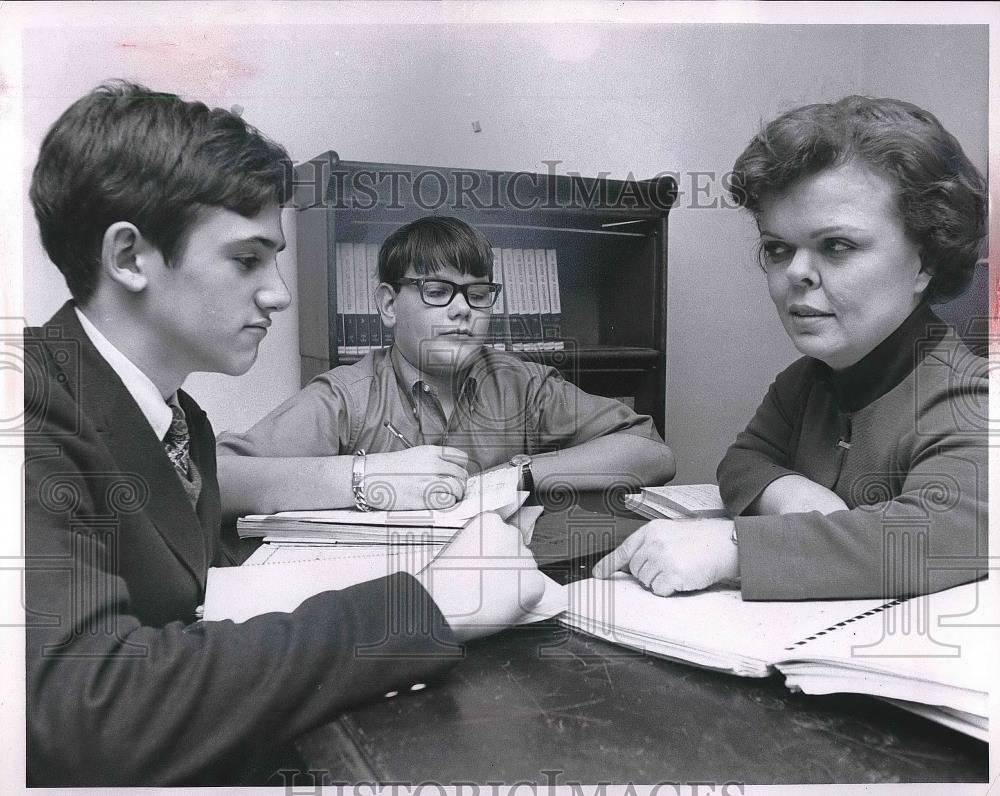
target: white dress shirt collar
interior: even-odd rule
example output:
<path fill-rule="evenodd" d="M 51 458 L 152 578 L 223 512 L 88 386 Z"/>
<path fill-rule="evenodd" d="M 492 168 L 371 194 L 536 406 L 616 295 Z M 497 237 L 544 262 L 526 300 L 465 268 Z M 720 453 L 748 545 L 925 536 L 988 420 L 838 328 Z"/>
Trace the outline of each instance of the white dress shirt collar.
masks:
<path fill-rule="evenodd" d="M 149 423 L 158 439 L 162 440 L 170 426 L 173 416 L 170 408 L 151 379 L 134 364 L 101 333 L 86 317 L 78 307 L 73 307 L 84 330 L 97 350 L 119 377 Z M 175 403 L 177 399 L 176 392 L 170 399 L 169 403 Z"/>

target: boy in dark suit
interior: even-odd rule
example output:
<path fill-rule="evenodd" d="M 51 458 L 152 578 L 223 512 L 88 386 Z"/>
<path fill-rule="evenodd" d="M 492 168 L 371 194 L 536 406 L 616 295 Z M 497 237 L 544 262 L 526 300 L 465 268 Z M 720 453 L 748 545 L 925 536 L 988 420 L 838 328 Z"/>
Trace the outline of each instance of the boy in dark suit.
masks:
<path fill-rule="evenodd" d="M 224 784 L 259 782 L 276 769 L 269 750 L 286 748 L 298 735 L 352 705 L 439 675 L 457 658 L 455 643 L 508 625 L 541 597 L 541 578 L 515 530 L 491 516 L 459 533 L 440 561 L 416 578 L 403 574 L 312 597 L 291 614 L 267 614 L 241 624 L 195 621 L 209 567 L 236 563 L 235 540 L 220 537 L 220 502 L 211 424 L 180 384 L 195 370 L 240 374 L 252 366 L 273 314 L 291 301 L 274 256 L 285 245 L 279 215 L 291 175 L 285 151 L 233 114 L 126 83 L 102 85 L 70 107 L 48 132 L 33 174 L 31 198 L 47 252 L 65 277 L 73 298 L 44 326 L 25 335 L 27 771 L 31 785 Z M 515 559 L 507 569 L 483 572 L 482 611 L 457 623 L 468 602 L 454 578 L 430 576 L 449 558 L 483 555 Z"/>

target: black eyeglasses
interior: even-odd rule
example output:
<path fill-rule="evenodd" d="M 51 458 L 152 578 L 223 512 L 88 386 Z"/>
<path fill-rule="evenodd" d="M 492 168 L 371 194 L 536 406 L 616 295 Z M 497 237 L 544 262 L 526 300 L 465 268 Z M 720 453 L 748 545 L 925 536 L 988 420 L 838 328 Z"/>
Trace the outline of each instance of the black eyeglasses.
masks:
<path fill-rule="evenodd" d="M 403 285 L 415 285 L 419 287 L 422 300 L 427 305 L 440 307 L 449 305 L 457 293 L 461 293 L 471 308 L 489 308 L 494 305 L 502 289 L 501 284 L 491 282 L 459 284 L 446 280 L 438 279 L 417 279 L 405 277 L 400 277 L 394 284 L 398 286 Z"/>

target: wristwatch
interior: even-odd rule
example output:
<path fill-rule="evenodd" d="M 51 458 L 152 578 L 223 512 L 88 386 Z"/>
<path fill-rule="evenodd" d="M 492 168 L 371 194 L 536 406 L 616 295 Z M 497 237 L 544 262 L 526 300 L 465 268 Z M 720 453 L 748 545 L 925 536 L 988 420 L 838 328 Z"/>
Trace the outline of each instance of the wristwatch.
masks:
<path fill-rule="evenodd" d="M 534 493 L 534 482 L 531 467 L 532 460 L 530 456 L 522 453 L 512 457 L 509 462 L 510 466 L 517 468 L 520 470 L 518 487 L 519 491 L 526 491 L 530 493 Z"/>

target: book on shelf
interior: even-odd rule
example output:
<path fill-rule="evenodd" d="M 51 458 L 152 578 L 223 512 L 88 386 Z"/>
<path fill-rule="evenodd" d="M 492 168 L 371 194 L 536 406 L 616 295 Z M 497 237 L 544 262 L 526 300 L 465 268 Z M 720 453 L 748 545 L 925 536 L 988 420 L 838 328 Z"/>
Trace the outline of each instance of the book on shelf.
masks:
<path fill-rule="evenodd" d="M 553 249 L 545 249 L 546 269 L 551 308 L 548 323 L 543 318 L 544 333 L 545 339 L 551 342 L 553 350 L 563 350 L 565 345 L 562 337 L 561 318 L 561 300 L 558 273 L 558 264 L 557 251 Z"/>
<path fill-rule="evenodd" d="M 540 350 L 547 351 L 555 350 L 555 342 L 551 337 L 551 306 L 550 287 L 548 281 L 546 258 L 546 249 L 539 248 L 534 250 L 535 276 L 538 285 L 539 309 L 537 326 L 540 343 Z"/>
<path fill-rule="evenodd" d="M 237 532 L 241 538 L 262 537 L 271 540 L 294 540 L 299 543 L 334 544 L 440 544 L 446 542 L 473 517 L 484 512 L 495 512 L 505 519 L 514 514 L 527 499 L 528 493 L 517 490 L 519 474 L 515 468 L 502 466 L 468 478 L 464 498 L 453 506 L 440 510 L 380 511 L 363 512 L 355 509 L 343 509 L 281 512 L 267 515 L 248 515 L 237 520 Z"/>
<path fill-rule="evenodd" d="M 569 608 L 560 620 L 565 626 L 642 652 L 747 677 L 764 677 L 780 671 L 788 688 L 814 694 L 849 692 L 919 704 L 923 714 L 979 737 L 986 722 L 995 625 L 988 623 L 987 581 L 979 581 L 929 595 L 897 600 L 872 599 L 781 602 L 746 602 L 732 585 L 660 597 L 647 590 L 631 575 L 619 572 L 607 580 L 587 579 L 569 585 Z"/>
<path fill-rule="evenodd" d="M 345 337 L 345 289 L 344 278 L 342 274 L 343 243 L 337 243 L 335 249 L 335 270 L 337 311 L 335 318 L 335 333 L 337 354 L 342 356 L 347 353 Z"/>
<path fill-rule="evenodd" d="M 350 356 L 359 354 L 358 339 L 358 321 L 354 275 L 353 243 L 342 243 L 339 248 L 337 266 L 338 283 L 343 282 L 345 341 L 345 354 Z"/>
<path fill-rule="evenodd" d="M 488 344 L 497 350 L 505 350 L 507 346 L 506 322 L 509 287 L 505 282 L 502 263 L 502 254 L 500 248 L 493 248 L 493 280 L 501 285 L 501 291 L 493 308 L 490 318 Z"/>
<path fill-rule="evenodd" d="M 556 249 L 503 248 L 494 250 L 496 257 L 495 274 L 504 286 L 502 294 L 503 307 L 499 315 L 506 318 L 507 343 L 511 351 L 551 351 L 564 349 L 561 331 L 561 304 Z"/>
<path fill-rule="evenodd" d="M 625 500 L 626 507 L 638 514 L 649 519 L 705 519 L 728 516 L 717 485 L 711 484 L 695 484 L 693 485 L 670 485 L 651 487 L 643 487 L 639 493 L 626 495 Z"/>
<path fill-rule="evenodd" d="M 511 293 L 509 307 L 509 323 L 511 334 L 511 348 L 515 351 L 524 351 L 526 341 L 530 338 L 526 315 L 527 309 L 527 304 L 523 274 L 523 256 L 520 249 L 504 248 L 502 252 L 503 268 L 506 279 L 511 288 Z"/>
<path fill-rule="evenodd" d="M 364 244 L 358 243 L 345 244 L 352 247 L 352 261 L 354 272 L 354 305 L 357 318 L 357 353 L 362 355 L 368 352 L 371 348 L 369 313 L 367 265 L 367 254 Z"/>
<path fill-rule="evenodd" d="M 522 249 L 523 270 L 528 300 L 527 315 L 529 336 L 525 350 L 536 351 L 541 350 L 542 346 L 541 306 L 538 276 L 535 260 L 535 251 L 531 249 Z"/>

